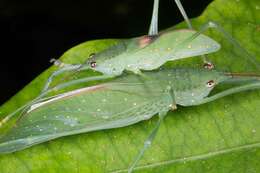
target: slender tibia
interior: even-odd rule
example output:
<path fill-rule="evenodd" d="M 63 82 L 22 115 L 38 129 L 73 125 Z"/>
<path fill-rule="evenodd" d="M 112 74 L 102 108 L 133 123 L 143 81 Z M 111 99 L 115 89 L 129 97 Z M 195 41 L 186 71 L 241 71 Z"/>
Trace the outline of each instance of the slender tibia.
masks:
<path fill-rule="evenodd" d="M 259 64 L 256 60 L 256 58 L 252 55 L 244 48 L 228 33 L 218 24 L 214 22 L 210 21 L 204 26 L 207 28 L 216 28 L 216 30 L 223 34 L 223 35 L 234 47 L 238 48 L 243 55 L 250 61 L 259 69 L 260 69 L 260 65 Z"/>
<path fill-rule="evenodd" d="M 175 2 L 183 17 L 189 29 L 193 29 L 192 25 L 188 16 L 187 15 L 187 14 L 184 9 L 181 2 L 179 1 L 181 0 L 175 0 Z"/>
<path fill-rule="evenodd" d="M 23 114 L 27 109 L 28 108 L 32 105 L 36 103 L 38 101 L 43 97 L 49 93 L 48 91 L 47 91 L 43 93 L 38 96 L 36 96 L 38 97 L 28 103 L 20 107 L 16 110 L 13 112 L 9 114 L 3 119 L 0 122 L 0 128 L 14 116 L 18 113 L 21 112 L 21 116 L 18 118 L 20 119 Z"/>
<path fill-rule="evenodd" d="M 46 91 L 55 91 L 71 86 L 77 84 L 93 81 L 102 80 L 109 79 L 115 77 L 114 75 L 102 75 L 100 76 L 95 76 L 83 78 L 78 79 L 74 80 L 64 83 L 58 85 L 54 87 L 49 90 Z"/>
<path fill-rule="evenodd" d="M 148 34 L 149 36 L 158 35 L 158 14 L 159 4 L 159 0 L 154 0 L 153 10 L 151 22 Z"/>
<path fill-rule="evenodd" d="M 52 73 L 51 75 L 47 80 L 47 81 L 44 86 L 43 90 L 41 91 L 42 93 L 48 90 L 50 85 L 53 80 L 54 77 L 58 76 L 58 75 L 63 73 L 63 72 L 76 70 L 77 68 L 78 70 L 81 65 L 79 64 L 75 65 L 66 65 L 64 66 L 60 69 Z"/>
<path fill-rule="evenodd" d="M 131 173 L 137 164 L 144 154 L 144 153 L 148 147 L 150 147 L 151 144 L 155 137 L 157 133 L 164 116 L 160 117 L 159 115 L 159 119 L 156 125 L 146 140 L 145 140 L 143 148 L 142 148 L 132 164 L 131 165 L 128 170 L 128 173 Z"/>
<path fill-rule="evenodd" d="M 214 28 L 222 34 L 226 40 L 228 40 L 234 47 L 238 48 L 245 57 L 254 64 L 259 70 L 260 68 L 260 66 L 256 60 L 256 58 L 249 53 L 228 33 L 219 25 L 217 23 L 210 21 L 208 22 L 202 26 L 200 30 L 184 41 L 179 45 L 180 47 L 184 46 L 190 42 L 191 41 L 198 37 L 198 36 L 206 31 L 211 28 Z"/>
<path fill-rule="evenodd" d="M 193 27 L 189 18 L 183 7 L 183 6 L 180 0 L 175 0 L 175 2 L 184 19 L 189 29 L 193 29 Z M 201 55 L 203 62 L 205 65 L 205 67 L 208 67 L 213 68 L 214 67 L 210 61 L 208 61 L 208 59 L 207 55 Z"/>
<path fill-rule="evenodd" d="M 203 26 L 200 31 L 200 33 L 204 32 L 210 28 L 214 28 L 222 34 L 226 40 L 227 40 L 235 47 L 239 50 L 240 50 L 241 53 L 259 69 L 260 69 L 260 66 L 256 60 L 257 59 L 253 56 L 244 48 L 228 33 L 218 24 L 214 22 L 210 21 L 204 25 Z"/>

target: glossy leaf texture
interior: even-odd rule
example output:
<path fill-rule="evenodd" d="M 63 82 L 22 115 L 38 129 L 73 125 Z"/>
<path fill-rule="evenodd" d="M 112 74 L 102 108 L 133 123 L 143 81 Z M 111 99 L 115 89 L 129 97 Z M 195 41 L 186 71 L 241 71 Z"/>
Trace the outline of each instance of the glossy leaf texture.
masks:
<path fill-rule="evenodd" d="M 211 103 L 195 107 L 178 107 L 177 111 L 168 114 L 153 144 L 146 152 L 143 158 L 138 165 L 139 172 L 176 172 L 180 173 L 197 172 L 206 172 L 210 173 L 231 172 L 241 173 L 250 172 L 260 172 L 259 162 L 260 158 L 260 91 L 250 91 L 223 98 Z M 19 152 L 0 156 L 0 172 L 9 173 L 17 172 L 21 173 L 34 172 L 99 172 L 109 172 L 116 171 L 123 172 L 133 160 L 149 133 L 156 123 L 156 118 L 127 127 L 88 133 L 66 137 L 44 143 Z M 260 60 L 260 0 L 214 0 L 207 8 L 201 16 L 191 21 L 196 29 L 211 19 L 217 22 L 236 39 L 252 54 Z M 223 46 L 220 51 L 209 56 L 219 69 L 227 69 L 233 71 L 256 71 L 255 67 L 251 66 L 234 47 L 230 44 L 217 32 L 211 30 L 206 34 L 219 42 Z M 51 67 L 0 108 L 0 117 L 3 117 L 39 94 L 44 82 L 55 67 Z M 89 54 L 99 51 L 115 43 L 118 40 L 99 40 L 84 43 L 71 49 L 62 56 L 62 60 L 72 63 L 83 62 Z M 198 57 L 196 60 L 174 63 L 180 65 L 198 62 Z M 184 23 L 175 28 L 181 28 L 186 27 Z M 93 75 L 93 72 L 89 72 L 85 75 Z"/>

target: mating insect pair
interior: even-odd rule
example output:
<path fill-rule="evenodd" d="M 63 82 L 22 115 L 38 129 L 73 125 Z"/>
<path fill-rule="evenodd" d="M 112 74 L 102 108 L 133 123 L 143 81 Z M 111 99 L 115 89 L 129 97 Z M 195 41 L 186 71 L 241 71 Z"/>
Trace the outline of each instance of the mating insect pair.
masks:
<path fill-rule="evenodd" d="M 207 54 L 218 50 L 220 47 L 218 43 L 208 37 L 200 34 L 210 27 L 215 27 L 224 34 L 233 45 L 240 47 L 222 28 L 211 22 L 205 25 L 198 33 L 190 30 L 170 31 L 156 36 L 155 18 L 158 7 L 158 1 L 155 0 L 155 7 L 150 32 L 150 36 L 146 36 L 123 41 L 116 45 L 102 52 L 96 54 L 88 60 L 88 63 L 81 65 L 65 65 L 62 69 L 51 76 L 43 92 L 36 101 L 24 107 L 29 109 L 22 109 L 24 114 L 17 122 L 17 125 L 6 134 L 0 141 L 0 152 L 4 153 L 17 151 L 39 143 L 63 136 L 97 130 L 121 127 L 136 123 L 142 120 L 151 118 L 155 114 L 159 113 L 159 120 L 156 126 L 149 136 L 145 143 L 144 148 L 142 149 L 129 170 L 130 173 L 143 154 L 145 150 L 151 143 L 166 113 L 171 109 L 175 109 L 177 104 L 187 106 L 202 104 L 230 94 L 246 90 L 259 88 L 259 77 L 256 75 L 246 75 L 217 72 L 213 70 L 201 69 L 183 68 L 144 73 L 148 78 L 142 79 L 136 75 L 123 76 L 109 83 L 102 84 L 86 88 L 79 89 L 49 98 L 40 99 L 54 89 L 59 89 L 79 83 L 96 79 L 104 79 L 108 77 L 119 75 L 125 70 L 129 70 L 140 75 L 140 70 L 152 70 L 157 68 L 169 60 L 185 58 L 191 56 Z M 65 71 L 79 68 L 79 70 L 92 68 L 105 74 L 104 76 L 89 78 L 84 78 L 63 83 L 51 89 L 47 88 L 54 76 Z M 212 89 L 218 84 L 238 82 L 239 81 L 248 82 L 247 84 L 230 89 L 211 96 L 207 97 Z M 255 60 L 244 49 L 240 49 L 251 61 Z M 119 107 L 113 106 L 122 102 L 126 103 Z"/>

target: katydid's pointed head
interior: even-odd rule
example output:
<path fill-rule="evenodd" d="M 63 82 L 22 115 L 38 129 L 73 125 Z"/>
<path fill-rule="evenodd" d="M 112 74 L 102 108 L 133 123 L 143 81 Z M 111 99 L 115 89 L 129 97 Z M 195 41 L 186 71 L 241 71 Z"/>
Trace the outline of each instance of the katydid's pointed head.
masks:
<path fill-rule="evenodd" d="M 240 85 L 245 83 L 256 82 L 260 80 L 260 75 L 251 73 L 239 73 L 225 72 L 221 72 L 213 70 L 203 70 L 203 72 L 201 72 L 200 77 L 204 82 L 205 84 L 205 88 L 212 90 L 215 86 L 225 84 L 233 84 Z"/>
<path fill-rule="evenodd" d="M 95 53 L 91 53 L 89 56 L 89 58 L 86 62 L 86 63 L 89 67 L 94 69 L 95 68 L 97 64 L 95 56 Z"/>
<path fill-rule="evenodd" d="M 173 80 L 177 81 L 178 79 L 178 85 L 180 85 L 176 89 L 175 95 L 177 103 L 184 106 L 196 105 L 200 103 L 205 97 L 207 97 L 214 88 L 216 86 L 224 81 L 225 81 L 231 78 L 231 77 L 222 72 L 214 71 L 216 70 L 200 69 L 183 69 L 179 71 L 178 72 L 177 77 L 178 78 Z"/>
<path fill-rule="evenodd" d="M 206 90 L 211 90 L 217 85 L 231 78 L 233 76 L 228 75 L 225 73 L 214 70 L 206 69 L 201 69 L 196 72 L 198 73 L 194 73 L 194 70 L 190 78 L 195 84 Z"/>
<path fill-rule="evenodd" d="M 104 73 L 102 70 L 102 67 L 101 67 L 103 64 L 105 59 L 101 56 L 98 54 L 93 53 L 91 54 L 90 54 L 89 58 L 86 63 L 89 67 L 91 69 L 95 71 L 98 71 Z"/>
<path fill-rule="evenodd" d="M 223 82 L 230 79 L 231 77 L 222 72 L 221 72 L 214 70 L 212 70 L 204 69 L 200 71 L 200 75 L 197 77 L 201 79 L 199 80 L 197 80 L 201 82 L 201 86 L 206 90 L 210 92 L 214 87 Z"/>
<path fill-rule="evenodd" d="M 197 105 L 209 102 L 228 95 L 245 90 L 254 89 L 260 86 L 251 86 L 240 89 L 241 82 L 246 82 L 253 85 L 260 80 L 260 75 L 255 74 L 237 73 L 232 73 L 220 72 L 213 70 L 201 69 L 196 71 L 190 69 L 188 73 L 182 72 L 179 75 L 185 78 L 175 94 L 177 103 L 184 106 Z M 210 96 L 211 91 L 218 85 L 221 85 L 225 83 L 229 83 L 240 84 L 240 85 L 231 88 L 227 90 L 218 92 Z"/>
<path fill-rule="evenodd" d="M 122 71 L 120 67 L 121 67 L 118 63 L 111 58 L 107 52 L 108 51 L 106 51 L 95 54 L 95 53 L 90 54 L 89 58 L 86 62 L 87 66 L 91 69 L 95 71 L 101 72 L 101 73 L 109 75 L 117 75 L 121 74 Z"/>

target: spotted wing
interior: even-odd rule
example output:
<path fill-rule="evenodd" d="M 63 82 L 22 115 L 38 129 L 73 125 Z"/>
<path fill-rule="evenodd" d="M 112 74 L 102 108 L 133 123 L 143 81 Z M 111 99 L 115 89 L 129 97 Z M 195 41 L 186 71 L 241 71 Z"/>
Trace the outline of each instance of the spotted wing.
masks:
<path fill-rule="evenodd" d="M 143 48 L 130 55 L 129 60 L 129 64 L 133 64 L 133 65 L 145 70 L 152 70 L 162 65 L 167 61 L 172 60 L 176 60 L 196 56 L 212 53 L 217 51 L 220 49 L 220 45 L 215 41 L 207 36 L 202 34 L 198 35 L 196 38 L 192 39 L 190 38 L 197 32 L 192 30 L 177 30 L 173 31 L 167 32 L 160 34 L 157 39 L 150 44 Z"/>
<path fill-rule="evenodd" d="M 162 88 L 154 86 L 150 82 L 148 86 L 141 81 L 136 80 L 134 83 L 131 78 L 126 78 L 127 80 L 119 82 L 104 84 L 76 90 L 63 94 L 33 105 L 31 107 L 27 112 L 7 134 L 0 141 L 0 153 L 5 153 L 12 152 L 26 148 L 36 144 L 63 136 L 104 129 L 115 128 L 129 125 L 151 117 L 169 105 L 169 100 L 163 92 Z M 133 78 L 137 79 L 138 77 L 133 76 Z"/>

